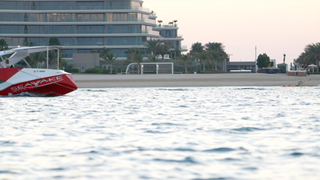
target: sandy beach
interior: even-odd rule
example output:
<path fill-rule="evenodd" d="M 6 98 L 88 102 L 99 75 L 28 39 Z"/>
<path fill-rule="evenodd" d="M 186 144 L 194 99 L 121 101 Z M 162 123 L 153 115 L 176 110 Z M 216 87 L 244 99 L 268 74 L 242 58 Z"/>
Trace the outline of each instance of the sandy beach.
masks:
<path fill-rule="evenodd" d="M 316 86 L 320 85 L 320 75 L 313 75 L 301 77 L 297 76 L 288 76 L 285 74 L 256 74 L 252 73 L 248 74 L 240 74 L 234 73 L 236 74 L 172 74 L 150 75 L 95 75 L 87 74 L 89 75 L 77 74 L 73 75 L 74 78 L 79 88 L 116 88 L 120 87 L 124 88 L 135 87 L 203 87 L 226 86 L 284 86 L 282 85 L 289 86 L 287 85 L 293 86 L 297 85 L 300 81 L 307 80 L 299 86 Z"/>

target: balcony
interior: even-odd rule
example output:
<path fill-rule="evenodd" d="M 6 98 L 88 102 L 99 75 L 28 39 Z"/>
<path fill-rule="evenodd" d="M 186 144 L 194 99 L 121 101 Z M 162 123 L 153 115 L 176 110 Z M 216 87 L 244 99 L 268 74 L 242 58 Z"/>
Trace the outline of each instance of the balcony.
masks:
<path fill-rule="evenodd" d="M 79 43 L 71 42 L 61 42 L 61 46 L 110 46 L 108 47 L 117 46 L 144 46 L 145 44 L 145 42 L 113 42 L 109 43 L 99 42 L 77 42 Z M 8 46 L 12 46 L 10 47 L 17 46 L 47 46 L 48 44 L 48 42 L 27 42 L 29 43 L 21 42 L 7 42 Z"/>
<path fill-rule="evenodd" d="M 93 30 L 88 31 L 82 30 L 77 30 L 79 31 L 73 30 L 54 31 L 46 30 L 36 30 L 31 29 L 27 30 L 10 30 L 2 31 L 0 29 L 0 34 L 10 34 L 11 36 L 14 35 L 43 35 L 50 34 L 50 35 L 54 34 L 79 35 L 90 34 L 91 36 L 94 35 L 98 35 L 102 36 L 111 35 L 111 36 L 120 34 L 120 36 L 125 35 L 123 34 L 133 35 L 135 36 L 140 34 L 147 35 L 153 35 L 159 37 L 159 33 L 154 31 L 128 31 L 114 30 L 112 31 L 96 30 L 97 31 Z"/>
<path fill-rule="evenodd" d="M 146 12 L 150 12 L 148 8 L 140 7 L 132 6 L 134 7 L 128 6 L 115 6 L 111 7 L 95 6 L 58 6 L 40 7 L 34 7 L 16 6 L 0 6 L 0 10 L 30 10 L 34 11 L 41 10 L 137 10 Z"/>
<path fill-rule="evenodd" d="M 181 35 L 180 35 L 176 37 L 163 37 L 157 38 L 161 41 L 180 41 L 184 40 L 183 36 Z"/>
<path fill-rule="evenodd" d="M 156 13 L 152 13 L 149 15 L 149 19 L 154 19 L 154 21 L 157 17 Z"/>
<path fill-rule="evenodd" d="M 181 51 L 184 52 L 188 51 L 188 50 L 187 46 L 181 46 Z"/>
<path fill-rule="evenodd" d="M 66 22 L 90 22 L 94 23 L 115 22 L 144 22 L 154 24 L 156 24 L 155 20 L 148 19 L 142 18 L 119 18 L 113 19 L 110 21 L 102 19 L 84 19 L 78 18 L 80 19 L 72 18 L 55 18 L 57 19 L 49 18 L 38 19 L 36 18 L 10 18 L 6 19 L 0 19 L 0 22 L 34 22 L 57 23 L 57 22 L 61 23 Z"/>
<path fill-rule="evenodd" d="M 155 27 L 157 27 L 162 28 L 160 27 L 165 28 L 175 28 L 179 26 L 177 24 L 169 25 L 162 25 L 160 24 Z"/>
<path fill-rule="evenodd" d="M 160 24 L 156 25 L 154 28 L 153 26 L 153 30 L 161 31 L 162 30 L 174 30 L 178 29 L 178 25 L 177 24 L 167 25 L 163 25 Z"/>

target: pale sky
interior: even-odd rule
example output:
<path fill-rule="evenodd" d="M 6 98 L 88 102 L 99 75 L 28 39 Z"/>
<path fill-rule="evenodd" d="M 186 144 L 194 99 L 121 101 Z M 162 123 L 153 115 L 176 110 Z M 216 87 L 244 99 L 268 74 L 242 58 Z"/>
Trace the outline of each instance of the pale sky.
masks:
<path fill-rule="evenodd" d="M 187 44 L 189 51 L 193 43 L 200 42 L 203 44 L 210 42 L 219 42 L 223 43 L 228 54 L 232 54 L 231 61 L 241 60 L 244 61 L 248 60 L 253 61 L 255 58 L 255 46 L 257 46 L 257 55 L 265 53 L 272 59 L 277 59 L 277 64 L 283 62 L 283 54 L 286 54 L 286 63 L 291 62 L 295 59 L 303 52 L 306 45 L 313 43 L 320 42 L 320 0 L 189 0 L 144 0 L 144 7 L 154 11 L 158 16 L 157 20 L 163 20 L 164 24 L 177 19 L 179 28 L 178 34 L 183 36 L 182 46 Z"/>

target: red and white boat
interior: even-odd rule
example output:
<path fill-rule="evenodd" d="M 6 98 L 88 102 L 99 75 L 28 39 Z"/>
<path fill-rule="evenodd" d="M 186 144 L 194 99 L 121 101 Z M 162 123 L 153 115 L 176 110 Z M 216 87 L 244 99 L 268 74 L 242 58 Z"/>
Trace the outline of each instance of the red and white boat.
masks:
<path fill-rule="evenodd" d="M 4 96 L 23 93 L 27 93 L 44 96 L 59 96 L 64 95 L 73 91 L 77 89 L 77 86 L 71 74 L 66 72 L 62 70 L 44 69 L 26 68 L 6 68 L 8 65 L 4 60 L 3 56 L 10 55 L 9 59 L 9 65 L 14 65 L 15 64 L 22 60 L 30 54 L 44 51 L 56 49 L 55 47 L 40 46 L 42 47 L 24 47 L 12 49 L 0 52 L 0 57 L 2 60 L 0 68 L 0 95 Z"/>

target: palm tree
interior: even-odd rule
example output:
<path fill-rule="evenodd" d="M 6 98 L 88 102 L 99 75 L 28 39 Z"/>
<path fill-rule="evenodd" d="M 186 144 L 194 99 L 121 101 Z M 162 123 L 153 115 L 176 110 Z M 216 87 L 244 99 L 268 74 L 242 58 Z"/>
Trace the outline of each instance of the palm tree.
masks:
<path fill-rule="evenodd" d="M 49 56 L 49 62 L 52 69 L 53 65 L 54 60 L 58 59 L 57 58 L 57 55 L 58 53 L 54 51 L 49 51 L 48 58 Z M 61 44 L 58 38 L 56 37 L 51 37 L 49 40 L 49 41 L 48 45 L 51 46 L 60 46 Z M 26 38 L 25 37 L 24 44 L 29 44 Z M 61 59 L 60 53 L 59 52 L 59 62 Z"/>
<path fill-rule="evenodd" d="M 222 43 L 212 42 L 211 44 L 210 42 L 205 45 L 205 49 L 210 55 L 212 63 L 212 68 L 217 69 L 217 64 L 220 59 L 224 59 L 227 58 L 227 53 L 226 53 L 224 48 L 225 48 Z M 208 61 L 208 65 L 209 67 L 209 63 Z M 214 65 L 215 63 L 215 67 L 213 67 Z"/>
<path fill-rule="evenodd" d="M 214 49 L 219 49 L 220 51 L 224 51 L 224 47 L 222 43 L 212 42 L 213 43 L 210 42 L 206 44 L 205 43 L 205 48 L 207 51 L 216 50 Z"/>
<path fill-rule="evenodd" d="M 90 53 L 99 53 L 100 55 L 101 50 L 95 49 L 93 50 L 91 50 Z"/>
<path fill-rule="evenodd" d="M 101 57 L 105 60 L 103 61 L 106 62 L 110 63 L 111 67 L 110 74 L 112 73 L 113 69 L 113 65 L 114 61 L 118 58 L 119 54 L 118 54 L 114 56 L 114 51 L 110 52 L 109 51 L 106 55 L 106 56 Z"/>
<path fill-rule="evenodd" d="M 202 46 L 202 43 L 198 42 L 193 44 L 192 45 L 190 53 L 192 54 L 199 53 L 200 53 L 204 50 L 204 46 Z"/>
<path fill-rule="evenodd" d="M 49 46 L 60 45 L 61 45 L 61 44 L 58 38 L 56 37 L 51 37 L 49 40 Z"/>
<path fill-rule="evenodd" d="M 295 63 L 299 63 L 304 64 L 305 60 L 306 62 L 305 57 L 307 56 L 306 52 L 304 52 L 300 54 L 298 58 L 294 60 Z"/>
<path fill-rule="evenodd" d="M 180 47 L 178 47 L 174 50 L 175 52 L 175 57 L 180 57 L 181 56 L 181 52 L 182 52 Z"/>
<path fill-rule="evenodd" d="M 307 46 L 305 49 L 306 55 L 304 59 L 317 65 L 318 72 L 319 72 L 319 68 L 320 54 L 320 43 L 317 43 L 308 45 Z"/>
<path fill-rule="evenodd" d="M 3 51 L 8 49 L 8 44 L 7 43 L 4 39 L 0 39 L 0 51 Z"/>
<path fill-rule="evenodd" d="M 148 40 L 147 42 L 146 40 L 146 45 L 148 52 L 152 53 L 150 54 L 152 55 L 156 55 L 156 53 L 160 44 L 160 41 L 158 40 Z"/>
<path fill-rule="evenodd" d="M 156 55 L 148 54 L 145 56 L 152 62 L 156 62 L 157 60 L 157 56 Z"/>
<path fill-rule="evenodd" d="M 59 59 L 57 60 L 58 55 L 58 51 L 54 50 L 53 51 L 49 51 L 49 59 L 50 67 L 53 68 L 53 63 L 56 62 L 61 61 L 63 56 L 63 51 L 59 51 Z"/>
<path fill-rule="evenodd" d="M 212 69 L 213 67 L 216 71 L 217 69 L 217 63 L 220 58 L 221 57 L 219 53 L 221 52 L 217 49 L 213 49 L 215 50 L 208 51 L 208 54 L 212 62 Z M 215 64 L 215 68 L 214 66 Z"/>
<path fill-rule="evenodd" d="M 162 44 L 158 46 L 157 54 L 160 54 L 162 56 L 162 60 L 164 63 L 164 58 L 165 54 L 168 54 L 169 52 L 169 48 L 166 44 Z"/>
<path fill-rule="evenodd" d="M 101 58 L 102 58 L 105 63 L 110 63 L 111 66 L 110 73 L 111 74 L 113 70 L 113 64 L 115 60 L 119 57 L 119 54 L 115 55 L 114 56 L 114 51 L 110 51 L 112 50 L 104 47 L 103 49 L 95 50 L 91 50 L 91 53 L 98 53 L 100 57 Z"/>
<path fill-rule="evenodd" d="M 141 50 L 139 49 L 131 49 L 127 60 L 130 60 L 136 62 L 138 65 L 138 74 L 140 74 L 140 65 L 143 60 L 143 56 Z"/>
<path fill-rule="evenodd" d="M 180 55 L 182 56 L 177 58 L 177 59 L 182 62 L 184 63 L 185 69 L 185 73 L 187 73 L 187 64 L 191 59 L 191 58 L 190 54 L 182 54 L 184 55 Z"/>
<path fill-rule="evenodd" d="M 93 50 L 90 52 L 95 53 L 99 53 L 99 56 L 103 57 L 101 58 L 107 57 L 108 54 L 111 50 L 107 48 L 103 47 L 105 48 L 98 50 Z"/>
<path fill-rule="evenodd" d="M 64 69 L 66 67 L 67 69 L 68 63 L 66 60 L 62 59 L 60 63 L 59 62 L 60 68 L 60 69 Z"/>
<path fill-rule="evenodd" d="M 48 57 L 49 59 L 48 58 L 49 63 L 48 61 L 49 65 L 48 69 L 49 68 L 52 68 L 53 66 L 53 64 L 57 57 L 57 55 L 55 51 L 49 51 Z"/>
<path fill-rule="evenodd" d="M 46 53 L 44 52 L 41 52 L 37 53 L 33 53 L 28 56 L 31 62 L 29 63 L 32 64 L 37 68 L 39 67 L 39 62 L 46 60 Z"/>
<path fill-rule="evenodd" d="M 203 71 L 205 71 L 205 62 L 207 61 L 208 57 L 208 53 L 206 51 L 195 53 L 195 57 L 200 60 L 201 64 L 203 64 Z"/>

